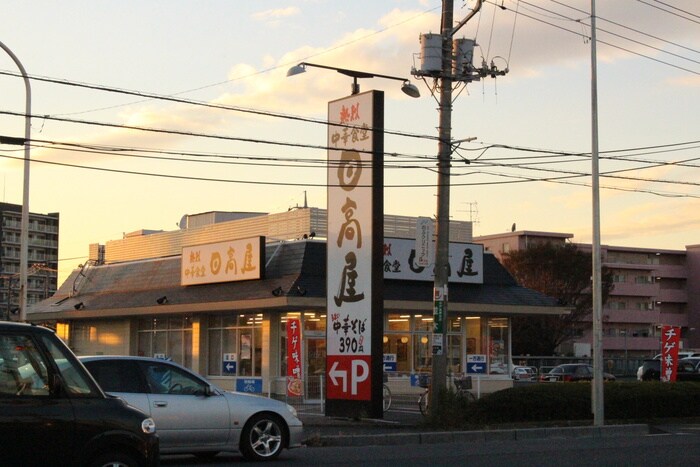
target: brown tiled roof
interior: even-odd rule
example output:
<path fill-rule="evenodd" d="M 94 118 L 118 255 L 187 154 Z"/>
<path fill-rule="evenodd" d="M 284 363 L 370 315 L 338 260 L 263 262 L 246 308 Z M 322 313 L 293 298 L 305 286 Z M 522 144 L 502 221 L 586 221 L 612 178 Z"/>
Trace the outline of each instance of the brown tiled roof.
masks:
<path fill-rule="evenodd" d="M 322 241 L 308 240 L 271 244 L 266 247 L 267 266 L 264 279 L 257 280 L 187 286 L 180 286 L 180 256 L 87 267 L 73 272 L 52 297 L 29 307 L 28 314 L 30 320 L 39 321 L 43 319 L 117 316 L 253 309 L 278 309 L 283 310 L 325 308 L 326 243 Z M 491 254 L 484 254 L 484 284 L 450 284 L 449 299 L 451 306 L 470 306 L 475 309 L 491 309 L 495 312 L 508 313 L 519 307 L 532 312 L 563 312 L 554 299 L 517 285 L 514 279 Z M 412 302 L 424 303 L 427 309 L 431 309 L 433 283 L 427 282 L 384 280 L 384 301 L 398 304 Z M 167 296 L 167 303 L 157 304 L 156 299 Z M 83 308 L 75 309 L 82 302 Z"/>

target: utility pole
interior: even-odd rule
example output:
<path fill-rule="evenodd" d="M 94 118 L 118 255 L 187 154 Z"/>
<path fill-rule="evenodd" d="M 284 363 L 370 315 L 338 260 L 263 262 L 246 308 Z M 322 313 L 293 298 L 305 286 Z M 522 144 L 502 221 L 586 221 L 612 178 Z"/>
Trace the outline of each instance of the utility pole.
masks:
<path fill-rule="evenodd" d="M 434 289 L 434 321 L 433 344 L 431 410 L 438 410 L 439 398 L 435 396 L 446 386 L 447 366 L 446 344 L 447 340 L 448 288 L 449 272 L 449 230 L 450 180 L 451 136 L 452 86 L 451 68 L 452 64 L 452 46 L 453 0 L 443 0 L 441 28 L 442 44 L 442 73 L 440 79 L 439 123 L 437 205 L 436 247 Z"/>
<path fill-rule="evenodd" d="M 453 0 L 442 0 L 441 34 L 438 38 L 431 34 L 422 35 L 421 40 L 425 47 L 421 54 L 422 65 L 420 70 L 412 70 L 413 75 L 423 77 L 433 77 L 439 90 L 438 164 L 435 272 L 433 296 L 433 313 L 434 321 L 432 343 L 433 348 L 431 398 L 430 410 L 436 413 L 439 407 L 439 398 L 435 396 L 446 387 L 447 369 L 448 290 L 449 272 L 450 175 L 451 157 L 454 146 L 451 134 L 452 88 L 454 82 L 471 82 L 487 76 L 495 77 L 507 73 L 508 69 L 499 72 L 492 61 L 489 68 L 483 60 L 481 68 L 476 68 L 472 65 L 474 41 L 466 39 L 453 40 L 454 36 L 460 28 L 480 10 L 483 2 L 479 0 L 473 10 L 453 28 Z M 440 63 L 436 64 L 429 49 L 433 39 L 440 47 Z"/>
<path fill-rule="evenodd" d="M 598 119 L 597 92 L 596 17 L 595 6 L 595 0 L 591 0 L 591 83 L 592 133 L 592 218 L 593 227 L 592 262 L 592 317 L 593 321 L 592 338 L 593 367 L 594 371 L 591 387 L 592 410 L 594 418 L 594 426 L 604 426 L 603 352 L 602 337 L 602 283 L 600 217 L 599 174 Z"/>

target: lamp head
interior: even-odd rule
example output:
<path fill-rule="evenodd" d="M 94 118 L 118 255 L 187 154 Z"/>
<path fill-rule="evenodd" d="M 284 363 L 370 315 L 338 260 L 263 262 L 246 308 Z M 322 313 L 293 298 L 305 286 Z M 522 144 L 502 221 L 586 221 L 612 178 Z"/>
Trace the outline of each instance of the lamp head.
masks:
<path fill-rule="evenodd" d="M 294 66 L 290 68 L 287 72 L 286 76 L 288 77 L 303 73 L 306 71 L 306 66 L 302 63 L 299 64 Z"/>
<path fill-rule="evenodd" d="M 402 84 L 401 90 L 407 95 L 411 97 L 416 98 L 420 97 L 420 93 L 417 87 L 408 81 L 404 81 L 403 86 Z"/>

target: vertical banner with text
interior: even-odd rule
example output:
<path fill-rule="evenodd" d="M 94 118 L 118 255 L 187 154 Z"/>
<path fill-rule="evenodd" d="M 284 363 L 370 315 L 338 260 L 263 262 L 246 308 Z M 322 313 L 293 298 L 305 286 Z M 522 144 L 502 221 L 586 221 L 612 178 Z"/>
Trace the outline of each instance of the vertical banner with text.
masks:
<path fill-rule="evenodd" d="M 671 382 L 676 381 L 676 375 L 678 360 L 678 353 L 680 342 L 680 327 L 668 326 L 666 325 L 662 327 L 662 342 L 661 365 L 661 373 L 660 378 L 662 382 Z"/>
<path fill-rule="evenodd" d="M 382 341 L 383 327 L 382 314 L 383 168 L 383 92 L 371 91 L 330 102 L 328 108 L 328 229 L 327 252 L 327 301 L 326 414 L 330 416 L 357 416 L 363 414 L 375 417 L 382 417 Z"/>
<path fill-rule="evenodd" d="M 287 395 L 293 397 L 302 395 L 302 375 L 301 352 L 301 346 L 302 342 L 301 335 L 301 326 L 300 319 L 288 319 L 286 324 L 287 334 Z"/>

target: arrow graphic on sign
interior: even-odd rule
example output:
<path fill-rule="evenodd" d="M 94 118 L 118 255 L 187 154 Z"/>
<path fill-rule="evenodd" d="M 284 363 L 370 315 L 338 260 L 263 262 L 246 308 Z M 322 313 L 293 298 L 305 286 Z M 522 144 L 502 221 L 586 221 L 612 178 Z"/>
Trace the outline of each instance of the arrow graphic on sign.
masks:
<path fill-rule="evenodd" d="M 471 366 L 472 372 L 478 373 L 479 372 L 484 368 L 483 366 L 475 363 Z"/>
<path fill-rule="evenodd" d="M 329 372 L 329 377 L 330 375 L 331 380 L 335 386 L 338 386 L 338 382 L 336 378 L 342 379 L 343 392 L 347 392 L 347 371 L 337 370 L 337 367 L 339 362 L 335 361 L 332 366 Z"/>
<path fill-rule="evenodd" d="M 232 371 L 234 368 L 234 366 L 231 362 L 227 363 L 225 367 L 226 371 Z"/>

